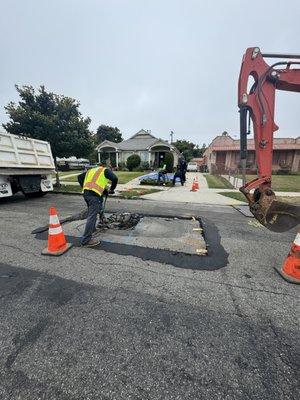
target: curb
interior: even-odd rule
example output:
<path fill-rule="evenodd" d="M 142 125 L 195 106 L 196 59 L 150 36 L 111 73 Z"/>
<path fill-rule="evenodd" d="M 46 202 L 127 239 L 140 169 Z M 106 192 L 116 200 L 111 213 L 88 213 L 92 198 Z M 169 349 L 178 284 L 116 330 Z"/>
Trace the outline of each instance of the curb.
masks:
<path fill-rule="evenodd" d="M 141 197 L 133 197 L 129 198 L 116 195 L 112 196 L 110 196 L 111 199 L 115 199 L 132 200 L 144 200 L 142 201 L 148 200 Z M 82 196 L 82 193 L 76 192 L 69 192 L 57 191 L 53 191 L 48 193 L 54 194 L 71 195 L 77 195 Z"/>

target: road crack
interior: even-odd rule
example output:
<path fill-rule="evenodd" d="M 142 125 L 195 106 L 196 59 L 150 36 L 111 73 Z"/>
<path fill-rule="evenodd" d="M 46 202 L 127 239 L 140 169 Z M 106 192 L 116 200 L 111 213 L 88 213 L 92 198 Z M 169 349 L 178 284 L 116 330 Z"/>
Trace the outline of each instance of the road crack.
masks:
<path fill-rule="evenodd" d="M 18 336 L 17 336 L 13 339 L 13 343 L 17 346 L 15 350 L 8 356 L 5 363 L 5 367 L 10 370 L 19 354 L 27 347 L 36 342 L 46 328 L 49 324 L 49 319 L 45 318 L 40 320 L 37 324 L 27 331 L 22 337 Z"/>

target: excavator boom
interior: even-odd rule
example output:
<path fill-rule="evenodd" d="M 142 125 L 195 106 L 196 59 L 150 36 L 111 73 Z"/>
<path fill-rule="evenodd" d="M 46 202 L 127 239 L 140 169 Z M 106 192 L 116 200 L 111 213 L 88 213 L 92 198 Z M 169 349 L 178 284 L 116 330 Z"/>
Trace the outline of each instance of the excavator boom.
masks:
<path fill-rule="evenodd" d="M 242 61 L 238 86 L 238 104 L 240 111 L 241 162 L 243 170 L 243 185 L 239 190 L 246 196 L 251 211 L 257 220 L 270 230 L 278 232 L 286 231 L 300 223 L 300 207 L 277 201 L 275 194 L 271 187 L 273 146 L 273 134 L 278 128 L 274 120 L 275 92 L 279 90 L 300 92 L 300 69 L 294 67 L 300 64 L 300 55 L 262 53 L 258 47 L 247 48 Z M 258 178 L 246 183 L 247 137 L 250 119 L 253 125 Z M 264 57 L 273 58 L 295 59 L 299 61 L 280 61 L 270 65 L 265 62 Z M 252 76 L 253 85 L 249 89 L 249 80 Z"/>

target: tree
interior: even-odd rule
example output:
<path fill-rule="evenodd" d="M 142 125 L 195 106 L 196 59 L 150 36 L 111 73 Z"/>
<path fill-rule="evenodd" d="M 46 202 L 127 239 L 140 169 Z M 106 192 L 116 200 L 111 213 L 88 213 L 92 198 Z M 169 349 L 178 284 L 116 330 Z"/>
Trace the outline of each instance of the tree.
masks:
<path fill-rule="evenodd" d="M 98 144 L 101 143 L 106 140 L 116 143 L 122 142 L 123 140 L 122 135 L 120 131 L 117 127 L 112 127 L 105 125 L 100 125 L 98 128 L 96 133 L 97 139 Z"/>
<path fill-rule="evenodd" d="M 54 158 L 74 156 L 79 157 L 87 157 L 92 151 L 94 146 L 91 134 L 89 130 L 90 118 L 84 118 L 79 110 L 80 103 L 72 98 L 46 91 L 45 86 L 41 86 L 36 90 L 31 86 L 15 86 L 21 98 L 18 104 L 11 102 L 4 107 L 11 120 L 2 126 L 10 133 L 48 141 L 50 142 L 52 151 Z"/>
<path fill-rule="evenodd" d="M 137 154 L 133 154 L 127 158 L 126 164 L 129 171 L 132 171 L 133 169 L 138 167 L 141 163 L 141 159 L 139 155 Z"/>
<path fill-rule="evenodd" d="M 195 146 L 195 147 L 192 152 L 193 152 L 193 157 L 198 158 L 203 157 L 203 155 L 206 149 L 206 145 L 204 143 L 200 149 L 198 145 Z"/>
<path fill-rule="evenodd" d="M 191 142 L 184 140 L 178 140 L 172 144 L 182 153 L 182 154 L 186 161 L 190 161 L 193 157 L 193 150 L 195 146 L 195 144 Z"/>
<path fill-rule="evenodd" d="M 193 151 L 192 150 L 194 149 L 195 145 L 194 143 L 184 140 L 177 140 L 176 142 L 172 143 L 178 150 L 182 153 L 187 150 Z"/>
<path fill-rule="evenodd" d="M 202 146 L 202 148 L 200 149 L 202 153 L 202 157 L 203 156 L 205 151 L 206 151 L 207 147 L 205 143 L 203 143 Z"/>
<path fill-rule="evenodd" d="M 190 161 L 193 157 L 199 158 L 197 157 L 202 157 L 205 150 L 205 144 L 203 144 L 202 148 L 199 148 L 199 146 L 191 142 L 184 140 L 177 140 L 177 141 L 172 144 L 183 154 L 183 155 L 186 160 L 186 161 Z"/>

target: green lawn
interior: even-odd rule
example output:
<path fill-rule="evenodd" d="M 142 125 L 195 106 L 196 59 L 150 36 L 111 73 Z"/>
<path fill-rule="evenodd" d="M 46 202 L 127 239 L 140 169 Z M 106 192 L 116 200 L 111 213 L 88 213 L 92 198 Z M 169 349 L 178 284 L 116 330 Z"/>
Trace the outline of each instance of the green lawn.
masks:
<path fill-rule="evenodd" d="M 240 201 L 247 202 L 246 198 L 245 197 L 242 193 L 238 192 L 222 192 L 218 193 L 220 194 L 227 197 L 235 199 Z M 279 196 L 278 195 L 277 200 L 291 204 L 300 205 L 300 196 L 295 197 L 287 196 Z"/>
<path fill-rule="evenodd" d="M 119 184 L 124 184 L 129 182 L 129 181 L 145 174 L 144 172 L 138 172 L 120 171 L 115 171 L 114 173 L 118 176 L 119 180 L 118 181 Z M 80 172 L 77 172 L 77 175 L 75 176 L 67 178 L 63 178 L 63 176 L 61 180 L 63 181 L 64 180 L 68 182 L 77 182 L 77 176 Z"/>
<path fill-rule="evenodd" d="M 123 198 L 126 198 L 131 199 L 137 197 L 143 196 L 144 195 L 159 192 L 161 191 L 159 189 L 149 188 L 144 189 L 136 188 L 132 188 L 127 191 L 123 191 L 119 193 L 119 196 Z"/>
<path fill-rule="evenodd" d="M 273 175 L 272 178 L 272 188 L 274 191 L 291 192 L 300 192 L 300 175 Z M 249 181 L 257 177 L 256 175 L 247 175 L 247 181 Z"/>
<path fill-rule="evenodd" d="M 59 171 L 59 175 L 60 181 L 66 180 L 65 181 L 77 182 L 77 176 L 81 171 L 76 170 L 74 171 L 70 170 L 72 171 Z M 65 178 L 66 175 L 73 175 L 71 174 L 76 174 L 76 176 L 75 177 Z M 52 174 L 52 178 L 55 179 L 56 179 L 56 174 Z"/>
<path fill-rule="evenodd" d="M 70 182 L 79 182 L 77 181 L 77 177 L 79 174 L 78 172 L 77 175 L 70 177 L 65 177 L 67 178 L 62 177 L 61 179 L 62 183 L 63 181 Z"/>
<path fill-rule="evenodd" d="M 138 188 L 133 188 L 119 193 L 118 192 L 118 197 L 124 198 L 126 199 L 130 199 L 153 193 L 161 191 L 158 189 L 149 188 L 144 189 Z M 62 184 L 58 191 L 55 187 L 54 191 L 57 193 L 80 193 L 82 192 L 82 188 L 78 185 L 66 185 Z"/>
<path fill-rule="evenodd" d="M 81 172 L 77 170 L 71 170 L 69 171 L 59 171 L 59 177 L 64 177 L 65 175 L 78 174 Z"/>
<path fill-rule="evenodd" d="M 60 192 L 64 193 L 73 192 L 81 193 L 82 192 L 82 188 L 78 185 L 67 185 L 61 184 L 60 188 L 58 190 L 55 186 L 54 188 L 54 192 Z"/>
<path fill-rule="evenodd" d="M 118 177 L 119 180 L 118 181 L 119 184 L 123 184 L 127 183 L 133 179 L 146 174 L 148 172 L 137 172 L 121 171 L 117 171 L 115 172 Z"/>
<path fill-rule="evenodd" d="M 240 192 L 232 192 L 228 191 L 230 192 L 223 192 L 217 193 L 222 195 L 223 195 L 223 196 L 231 198 L 237 200 L 245 202 L 247 202 L 247 201 L 244 195 Z"/>
<path fill-rule="evenodd" d="M 226 188 L 230 189 L 234 188 L 233 187 L 229 181 L 223 177 L 218 175 L 205 174 L 205 177 L 207 181 L 208 187 L 211 188 L 226 189 Z"/>

